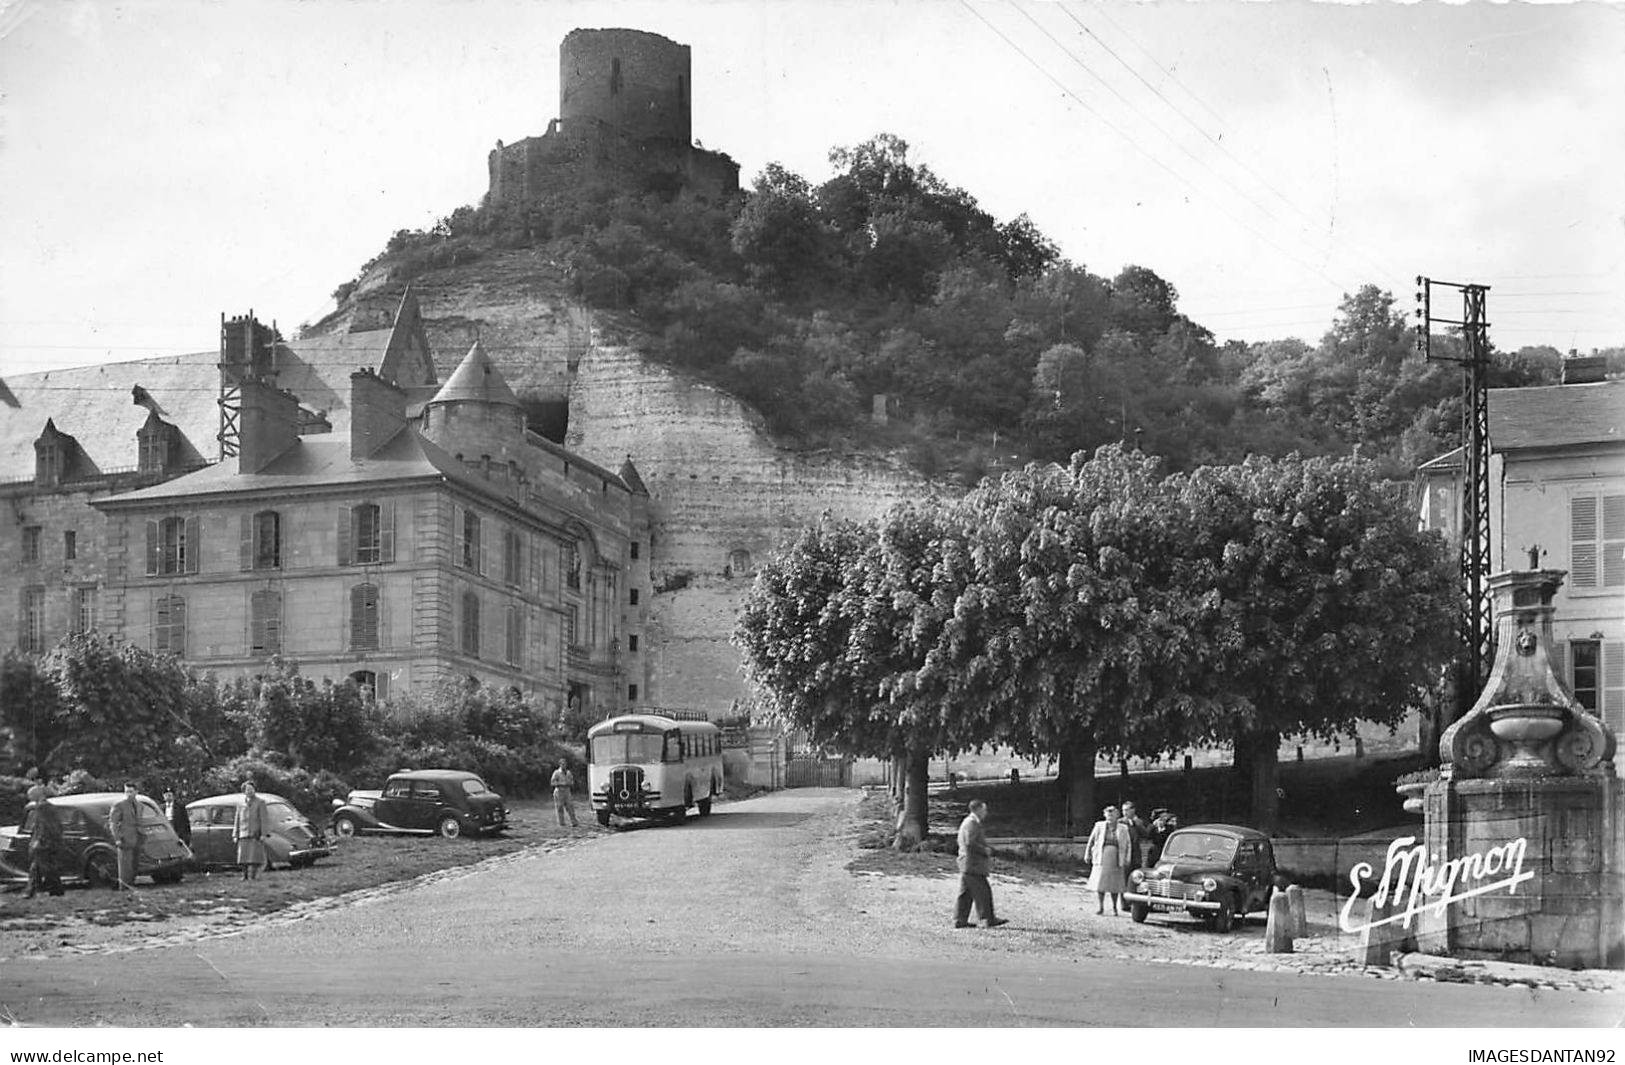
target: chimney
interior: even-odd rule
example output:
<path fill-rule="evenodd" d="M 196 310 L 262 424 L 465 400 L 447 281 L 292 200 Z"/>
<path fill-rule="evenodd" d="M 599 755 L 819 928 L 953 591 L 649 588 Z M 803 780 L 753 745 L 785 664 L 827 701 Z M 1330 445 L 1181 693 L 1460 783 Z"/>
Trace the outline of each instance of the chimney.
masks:
<path fill-rule="evenodd" d="M 368 368 L 351 374 L 351 416 L 350 420 L 351 460 L 356 461 L 372 457 L 406 425 L 406 393 Z"/>
<path fill-rule="evenodd" d="M 1607 366 L 1607 357 L 1594 350 L 1590 355 L 1582 356 L 1572 349 L 1569 354 L 1563 358 L 1561 369 L 1561 383 L 1565 385 L 1602 382 L 1606 380 Z"/>
<path fill-rule="evenodd" d="M 241 475 L 258 473 L 297 442 L 301 420 L 299 404 L 294 395 L 255 378 L 249 378 L 242 382 L 238 453 L 238 471 Z"/>

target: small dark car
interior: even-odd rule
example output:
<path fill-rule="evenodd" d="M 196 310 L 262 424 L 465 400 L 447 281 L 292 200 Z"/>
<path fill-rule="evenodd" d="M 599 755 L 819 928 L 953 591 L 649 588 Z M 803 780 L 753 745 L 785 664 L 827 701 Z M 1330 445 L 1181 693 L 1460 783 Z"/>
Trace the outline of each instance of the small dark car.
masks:
<path fill-rule="evenodd" d="M 508 815 L 503 799 L 473 773 L 453 769 L 404 770 L 391 776 L 382 790 L 352 790 L 344 801 L 335 800 L 331 826 L 334 836 L 349 837 L 365 832 L 437 833 L 446 838 L 495 834 L 507 828 Z"/>
<path fill-rule="evenodd" d="M 117 882 L 117 854 L 108 826 L 110 810 L 125 797 L 122 791 L 57 796 L 49 800 L 59 812 L 64 834 L 61 867 L 64 878 L 77 877 L 97 886 L 111 886 Z M 157 883 L 179 883 L 192 852 L 178 837 L 158 804 L 146 796 L 137 796 L 143 840 L 137 856 L 137 876 L 149 876 Z M 0 829 L 0 868 L 8 878 L 27 877 L 29 850 L 35 812 L 29 809 L 21 825 Z"/>
<path fill-rule="evenodd" d="M 267 868 L 277 865 L 299 868 L 310 866 L 319 858 L 333 853 L 325 835 L 286 800 L 272 793 L 260 792 L 260 796 L 266 803 L 271 829 L 265 843 Z M 236 817 L 244 802 L 244 796 L 239 792 L 200 799 L 187 805 L 195 863 L 201 867 L 235 866 L 237 862 L 234 836 Z"/>
<path fill-rule="evenodd" d="M 1266 910 L 1275 886 L 1276 868 L 1269 836 L 1253 828 L 1224 824 L 1201 824 L 1179 829 L 1169 835 L 1155 867 L 1131 872 L 1129 890 L 1122 895 L 1135 922 L 1144 922 L 1150 912 L 1185 912 L 1200 917 L 1216 931 L 1228 933 L 1237 919 Z"/>

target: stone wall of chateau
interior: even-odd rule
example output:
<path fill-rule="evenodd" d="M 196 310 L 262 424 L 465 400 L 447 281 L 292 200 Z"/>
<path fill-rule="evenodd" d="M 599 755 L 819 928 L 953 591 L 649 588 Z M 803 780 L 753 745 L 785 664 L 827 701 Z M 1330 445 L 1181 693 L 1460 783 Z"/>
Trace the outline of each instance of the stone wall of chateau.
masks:
<path fill-rule="evenodd" d="M 739 654 L 730 641 L 735 615 L 757 564 L 801 528 L 816 522 L 823 511 L 858 519 L 878 516 L 898 502 L 922 497 L 931 487 L 919 473 L 877 457 L 793 451 L 775 447 L 760 429 L 759 418 L 735 398 L 647 361 L 633 348 L 599 342 L 580 359 L 571 392 L 568 447 L 605 466 L 631 455 L 651 494 L 653 595 L 650 610 L 651 673 L 658 685 L 649 702 L 665 707 L 725 714 L 748 694 L 739 674 Z"/>

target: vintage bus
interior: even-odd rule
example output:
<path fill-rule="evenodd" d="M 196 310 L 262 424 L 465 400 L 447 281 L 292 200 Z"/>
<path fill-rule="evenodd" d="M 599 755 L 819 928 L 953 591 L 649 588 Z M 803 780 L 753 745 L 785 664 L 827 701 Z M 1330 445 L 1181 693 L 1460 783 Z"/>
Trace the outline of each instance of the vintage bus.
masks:
<path fill-rule="evenodd" d="M 609 825 L 612 815 L 628 818 L 669 818 L 681 822 L 693 806 L 702 817 L 710 814 L 713 800 L 723 794 L 724 780 L 721 731 L 709 721 L 681 721 L 654 714 L 633 714 L 615 717 L 594 725 L 588 733 L 589 787 L 592 805 L 600 825 Z"/>

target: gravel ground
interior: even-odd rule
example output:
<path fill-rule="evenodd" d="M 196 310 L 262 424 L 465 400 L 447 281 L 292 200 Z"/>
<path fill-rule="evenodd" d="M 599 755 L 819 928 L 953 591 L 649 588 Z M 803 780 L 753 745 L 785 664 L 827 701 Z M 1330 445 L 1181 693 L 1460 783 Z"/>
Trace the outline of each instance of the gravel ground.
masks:
<path fill-rule="evenodd" d="M 714 816 L 681 826 L 617 832 L 584 828 L 578 836 L 543 841 L 525 850 L 406 881 L 305 903 L 263 917 L 230 910 L 186 918 L 85 926 L 64 943 L 59 929 L 29 930 L 24 922 L 8 922 L 0 959 L 119 952 L 208 940 L 229 954 L 236 944 L 300 935 L 299 925 L 320 918 L 322 951 L 343 953 L 346 943 L 385 937 L 410 940 L 416 927 L 441 924 L 450 899 L 460 912 L 458 934 L 471 950 L 518 956 L 544 949 L 588 952 L 624 945 L 631 934 L 652 954 L 783 951 L 786 955 L 839 953 L 851 957 L 929 957 L 970 959 L 1002 952 L 1057 958 L 1115 958 L 1241 969 L 1399 980 L 1408 973 L 1353 963 L 1355 937 L 1339 932 L 1331 893 L 1308 892 L 1311 933 L 1290 955 L 1264 953 L 1262 920 L 1250 920 L 1228 935 L 1213 934 L 1194 920 L 1164 916 L 1136 926 L 1126 914 L 1098 916 L 1081 880 L 1041 867 L 997 861 L 992 879 L 997 910 L 1012 923 L 998 930 L 951 928 L 956 876 L 951 856 L 864 850 L 857 844 L 874 826 L 857 812 L 861 793 L 832 789 L 763 795 L 740 804 L 720 803 Z M 1453 976 L 1430 969 L 1425 977 L 1595 990 L 1625 990 L 1625 973 L 1500 966 Z M 627 876 L 627 869 L 681 868 L 671 853 L 704 832 L 712 859 L 689 883 L 674 885 L 667 877 Z M 717 905 L 688 909 L 680 922 L 664 917 L 671 891 L 714 893 Z M 466 880 L 479 877 L 478 902 L 470 906 Z M 792 856 L 768 865 L 761 858 L 768 849 Z"/>

